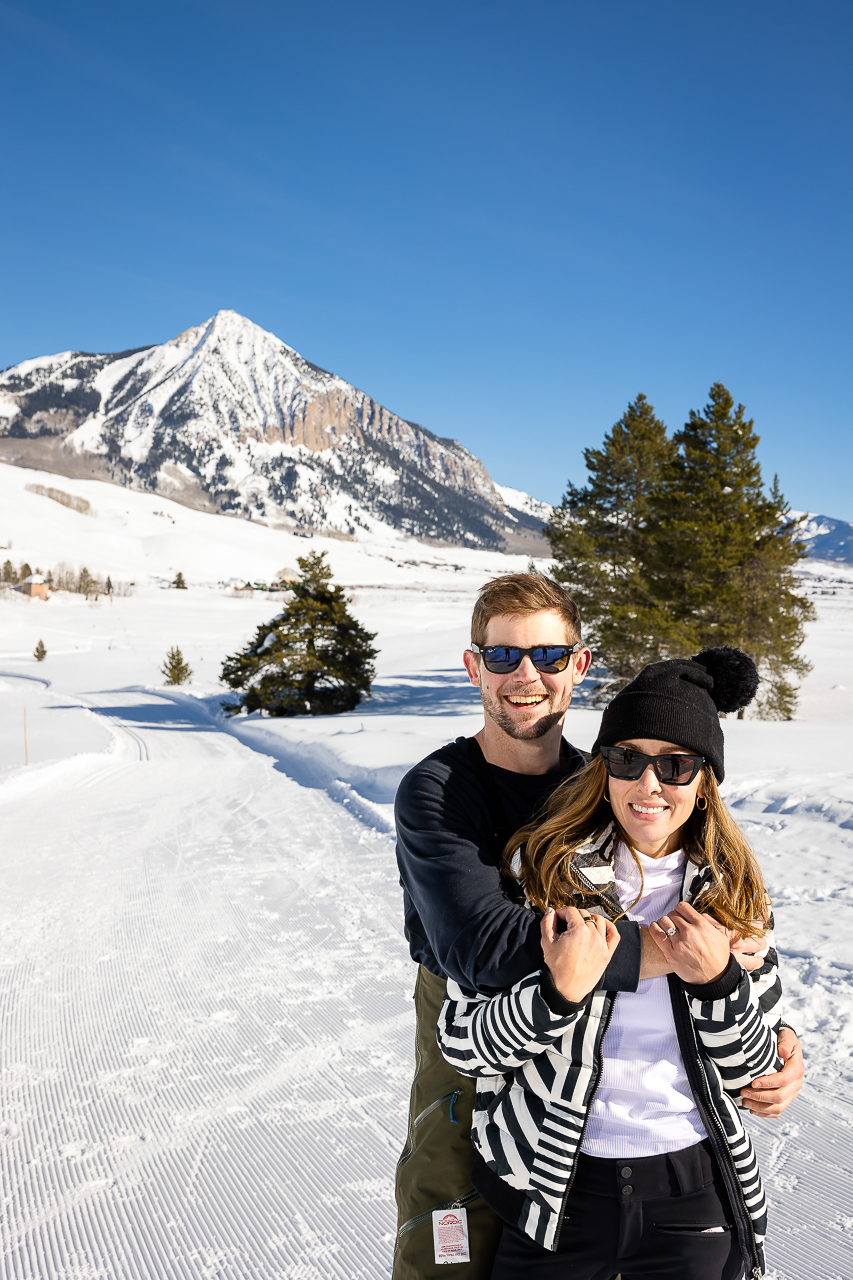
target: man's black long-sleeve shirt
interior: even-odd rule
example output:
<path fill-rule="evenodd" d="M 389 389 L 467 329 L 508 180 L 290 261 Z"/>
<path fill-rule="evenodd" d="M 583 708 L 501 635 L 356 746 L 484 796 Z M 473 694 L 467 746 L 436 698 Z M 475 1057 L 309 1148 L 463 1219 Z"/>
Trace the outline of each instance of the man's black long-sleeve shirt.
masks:
<path fill-rule="evenodd" d="M 484 762 L 502 802 L 500 845 L 495 838 L 496 819 L 484 781 L 473 764 L 467 739 L 460 738 L 428 756 L 405 775 L 398 790 L 395 805 L 398 862 L 404 893 L 405 930 L 413 959 L 438 976 L 450 976 L 468 993 L 492 994 L 507 989 L 528 974 L 544 966 L 538 914 L 512 901 L 499 872 L 502 842 L 529 821 L 560 782 L 584 765 L 583 755 L 568 744 L 558 767 L 544 775 L 518 774 Z M 640 975 L 640 935 L 637 923 L 623 919 L 617 923 L 621 940 L 600 985 L 611 991 L 635 991 Z"/>

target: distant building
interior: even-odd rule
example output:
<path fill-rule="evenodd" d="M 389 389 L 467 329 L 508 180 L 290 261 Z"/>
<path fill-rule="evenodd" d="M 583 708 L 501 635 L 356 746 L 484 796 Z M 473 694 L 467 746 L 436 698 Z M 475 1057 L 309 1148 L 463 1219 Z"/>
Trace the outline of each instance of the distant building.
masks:
<path fill-rule="evenodd" d="M 29 596 L 47 600 L 50 594 L 48 585 L 43 576 L 36 574 L 30 574 L 20 585 L 21 592 Z"/>

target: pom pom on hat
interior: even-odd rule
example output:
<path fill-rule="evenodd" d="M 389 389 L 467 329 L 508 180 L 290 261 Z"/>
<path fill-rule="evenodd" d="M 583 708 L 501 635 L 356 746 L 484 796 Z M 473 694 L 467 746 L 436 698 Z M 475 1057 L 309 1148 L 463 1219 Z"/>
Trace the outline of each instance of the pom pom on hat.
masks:
<path fill-rule="evenodd" d="M 728 713 L 739 710 L 751 702 L 757 690 L 760 678 L 754 661 L 739 649 L 727 645 L 721 647 L 704 649 L 691 660 L 706 669 L 713 681 L 713 687 L 709 692 L 711 699 L 719 712 Z"/>

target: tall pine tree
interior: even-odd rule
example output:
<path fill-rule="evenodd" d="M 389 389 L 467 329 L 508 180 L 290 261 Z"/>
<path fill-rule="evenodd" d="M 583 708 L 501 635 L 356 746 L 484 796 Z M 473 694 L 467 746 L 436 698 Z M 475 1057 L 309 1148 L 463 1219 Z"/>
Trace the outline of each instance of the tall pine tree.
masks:
<path fill-rule="evenodd" d="M 796 689 L 790 677 L 801 677 L 811 668 L 798 652 L 803 640 L 803 623 L 814 615 L 810 602 L 796 591 L 795 565 L 806 553 L 776 480 L 769 495 L 764 492 L 756 449 L 759 442 L 753 424 L 722 383 L 716 382 L 702 414 L 691 410 L 687 424 L 672 438 L 677 451 L 666 466 L 649 501 L 644 571 L 651 595 L 660 604 L 661 643 L 673 653 L 687 654 L 707 645 L 732 644 L 744 649 L 757 663 L 763 681 L 756 709 L 763 718 L 790 719 L 796 705 Z"/>
<path fill-rule="evenodd" d="M 272 716 L 333 714 L 354 709 L 369 691 L 374 674 L 373 660 L 377 652 L 370 644 L 375 637 L 351 616 L 342 587 L 331 585 L 332 573 L 322 552 L 298 558 L 300 577 L 289 585 L 294 597 L 271 623 L 258 627 L 255 638 L 242 653 L 229 656 L 222 667 L 222 679 L 231 689 L 244 691 L 238 702 L 222 703 L 227 714 L 262 709 Z"/>
<path fill-rule="evenodd" d="M 631 679 L 645 664 L 662 656 L 663 637 L 669 628 L 666 612 L 649 591 L 646 575 L 649 508 L 650 498 L 660 485 L 662 473 L 674 458 L 675 448 L 647 398 L 641 393 L 604 439 L 602 448 L 583 450 L 589 477 L 583 488 L 571 484 L 545 531 L 555 558 L 552 574 L 568 588 L 580 607 L 586 637 L 614 676 L 621 682 Z M 605 684 L 603 691 L 612 694 L 613 684 Z"/>

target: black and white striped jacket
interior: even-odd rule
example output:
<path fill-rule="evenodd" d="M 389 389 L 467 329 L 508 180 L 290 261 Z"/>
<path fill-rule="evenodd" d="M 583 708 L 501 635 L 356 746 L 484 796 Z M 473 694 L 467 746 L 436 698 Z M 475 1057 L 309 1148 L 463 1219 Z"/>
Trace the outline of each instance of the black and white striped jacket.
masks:
<path fill-rule="evenodd" d="M 578 1007 L 562 998 L 547 970 L 530 974 L 511 989 L 495 997 L 469 997 L 450 979 L 438 1026 L 438 1041 L 445 1058 L 462 1074 L 480 1078 L 471 1133 L 475 1148 L 474 1185 L 494 1209 L 542 1246 L 555 1251 L 563 1211 L 601 1066 L 601 1045 L 617 995 L 598 989 Z M 771 935 L 761 969 L 749 974 L 732 959 L 726 973 L 715 983 L 693 987 L 671 975 L 668 979 L 679 1043 L 690 1085 L 728 1188 L 748 1277 L 763 1275 L 766 1205 L 755 1154 L 738 1105 L 740 1089 L 762 1074 L 779 1069 L 775 1040 L 781 1019 L 781 989 Z M 590 886 L 585 908 L 612 916 L 621 913 L 612 878 L 616 838 L 612 827 L 580 850 L 574 863 Z M 681 900 L 696 901 L 711 878 L 711 869 L 686 864 Z"/>

